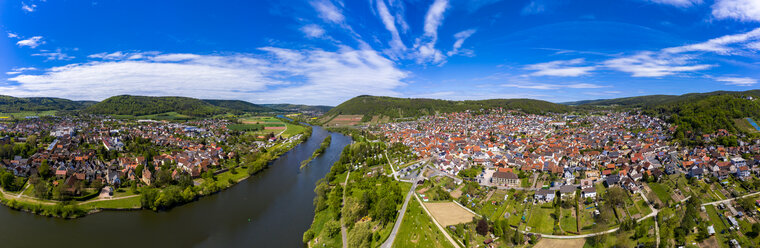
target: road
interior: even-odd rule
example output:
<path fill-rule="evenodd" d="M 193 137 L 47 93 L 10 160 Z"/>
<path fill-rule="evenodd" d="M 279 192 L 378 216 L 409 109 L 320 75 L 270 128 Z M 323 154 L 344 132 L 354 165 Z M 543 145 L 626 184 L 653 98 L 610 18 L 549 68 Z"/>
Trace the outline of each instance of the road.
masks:
<path fill-rule="evenodd" d="M 724 200 L 715 201 L 713 202 L 703 203 L 702 206 L 711 205 L 717 205 L 721 203 L 726 203 L 739 199 L 743 198 L 760 194 L 760 192 L 756 192 L 754 193 L 753 193 L 742 196 L 731 198 Z"/>
<path fill-rule="evenodd" d="M 398 231 L 402 223 L 409 201 L 414 194 L 417 184 L 418 183 L 413 183 L 411 188 L 406 197 L 403 204 L 393 228 L 389 236 L 386 240 L 381 246 L 383 248 L 389 248 L 392 246 L 395 239 L 398 233 Z M 418 175 L 414 181 L 420 176 Z"/>
<path fill-rule="evenodd" d="M 348 247 L 347 240 L 347 231 L 343 218 L 341 218 L 341 224 L 342 246 L 343 248 L 347 248 Z M 350 176 L 350 169 L 347 174 L 346 178 L 344 182 L 343 193 L 343 201 L 342 199 L 341 208 L 345 203 L 346 199 L 346 195 L 345 194 L 347 186 L 347 182 Z"/>

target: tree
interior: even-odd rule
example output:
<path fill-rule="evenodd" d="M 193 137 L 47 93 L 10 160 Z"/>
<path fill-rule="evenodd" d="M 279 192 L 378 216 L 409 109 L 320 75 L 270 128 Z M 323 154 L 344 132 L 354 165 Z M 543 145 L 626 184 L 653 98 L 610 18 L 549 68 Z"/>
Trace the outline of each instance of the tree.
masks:
<path fill-rule="evenodd" d="M 483 218 L 479 220 L 476 227 L 476 232 L 480 235 L 484 236 L 488 233 L 489 229 L 488 221 L 484 218 Z"/>
<path fill-rule="evenodd" d="M 386 196 L 381 199 L 379 203 L 374 207 L 371 215 L 374 219 L 379 221 L 382 223 L 388 223 L 394 219 L 396 211 L 396 204 L 394 200 L 390 196 Z"/>
<path fill-rule="evenodd" d="M 371 243 L 372 234 L 370 224 L 369 222 L 359 222 L 355 226 L 348 235 L 348 246 L 350 247 L 365 248 L 370 247 Z"/>
<path fill-rule="evenodd" d="M 47 159 L 44 159 L 38 168 L 38 174 L 42 179 L 47 178 L 50 174 L 50 168 Z"/>
<path fill-rule="evenodd" d="M 627 194 L 624 189 L 623 189 L 619 187 L 612 187 L 607 190 L 607 193 L 605 197 L 607 202 L 609 203 L 613 206 L 620 206 L 624 203 L 626 198 L 627 198 Z"/>
<path fill-rule="evenodd" d="M 341 229 L 340 224 L 338 221 L 334 220 L 328 220 L 324 225 L 324 230 L 325 230 L 328 237 L 332 237 L 340 232 Z"/>

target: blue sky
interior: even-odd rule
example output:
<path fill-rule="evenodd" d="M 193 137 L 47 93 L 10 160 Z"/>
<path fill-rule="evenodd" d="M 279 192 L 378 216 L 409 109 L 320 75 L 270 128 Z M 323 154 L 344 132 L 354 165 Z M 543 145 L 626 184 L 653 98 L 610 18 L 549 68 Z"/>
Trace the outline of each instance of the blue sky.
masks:
<path fill-rule="evenodd" d="M 448 99 L 532 98 L 558 102 L 655 94 L 678 94 L 719 90 L 748 90 L 760 87 L 760 0 L 408 0 L 165 1 L 0 0 L 0 94 L 18 96 L 50 96 L 81 100 L 100 100 L 117 94 L 170 95 L 222 99 L 239 99 L 257 103 L 293 103 L 334 105 L 361 94 Z"/>

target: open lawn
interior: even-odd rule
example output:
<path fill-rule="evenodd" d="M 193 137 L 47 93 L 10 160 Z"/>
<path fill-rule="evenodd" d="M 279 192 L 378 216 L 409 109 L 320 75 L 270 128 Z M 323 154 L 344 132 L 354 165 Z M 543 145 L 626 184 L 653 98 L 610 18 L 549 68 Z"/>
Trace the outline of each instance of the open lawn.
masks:
<path fill-rule="evenodd" d="M 417 201 L 411 200 L 409 204 L 397 236 L 392 247 L 453 247 L 444 236 L 427 215 Z"/>
<path fill-rule="evenodd" d="M 567 248 L 582 248 L 586 242 L 585 239 L 558 239 L 542 238 L 533 248 L 560 248 L 558 247 Z"/>
<path fill-rule="evenodd" d="M 141 207 L 141 200 L 140 202 L 141 197 L 137 196 L 121 199 L 112 200 L 96 201 L 83 204 L 79 205 L 81 207 L 86 210 L 93 209 L 136 209 Z"/>
<path fill-rule="evenodd" d="M 567 232 L 577 232 L 577 219 L 575 215 L 575 208 L 565 209 L 563 207 L 562 212 L 562 216 L 560 220 L 560 225 L 562 229 L 563 230 Z"/>
<path fill-rule="evenodd" d="M 726 238 L 723 233 L 724 231 L 728 232 L 728 229 L 725 224 L 719 216 L 714 206 L 712 205 L 709 205 L 705 206 L 707 213 L 711 223 L 714 225 L 714 228 L 716 232 L 716 237 L 719 244 L 723 244 L 726 242 Z"/>
<path fill-rule="evenodd" d="M 671 197 L 667 190 L 666 186 L 663 185 L 658 183 L 649 183 L 648 185 L 663 204 L 667 204 L 668 201 L 671 200 Z"/>
<path fill-rule="evenodd" d="M 547 208 L 537 205 L 532 207 L 531 211 L 530 218 L 527 225 L 531 228 L 531 232 L 541 233 L 546 234 L 552 234 L 553 230 L 554 220 L 552 216 L 554 213 L 554 208 Z"/>
<path fill-rule="evenodd" d="M 425 203 L 426 207 L 429 211 L 436 219 L 442 226 L 457 225 L 455 224 L 470 222 L 475 216 L 467 210 L 452 202 L 442 202 L 438 203 Z"/>

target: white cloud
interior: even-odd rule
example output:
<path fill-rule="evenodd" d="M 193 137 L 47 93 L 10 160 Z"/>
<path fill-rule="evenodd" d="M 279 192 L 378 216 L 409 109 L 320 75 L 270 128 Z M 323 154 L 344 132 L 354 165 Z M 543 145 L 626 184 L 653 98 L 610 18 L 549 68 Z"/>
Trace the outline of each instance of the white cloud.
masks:
<path fill-rule="evenodd" d="M 527 15 L 538 14 L 543 12 L 546 11 L 546 4 L 541 0 L 533 0 L 521 10 L 521 14 L 523 15 Z"/>
<path fill-rule="evenodd" d="M 703 1 L 701 0 L 648 0 L 651 2 L 661 4 L 673 5 L 673 6 L 685 8 L 695 6 L 703 3 Z"/>
<path fill-rule="evenodd" d="M 328 0 L 314 0 L 316 1 L 311 1 L 311 5 L 316 9 L 319 14 L 320 18 L 326 21 L 337 24 L 343 23 L 346 17 L 342 14 L 341 10 Z"/>
<path fill-rule="evenodd" d="M 35 36 L 28 39 L 21 40 L 16 43 L 19 47 L 22 47 L 27 46 L 31 48 L 35 48 L 40 45 L 45 43 L 42 39 L 44 38 L 41 36 Z"/>
<path fill-rule="evenodd" d="M 65 53 L 62 52 L 60 48 L 59 49 L 55 49 L 57 50 L 53 52 L 46 51 L 44 50 L 39 53 L 30 54 L 33 56 L 37 56 L 46 57 L 46 61 L 53 60 L 70 60 L 74 58 L 73 56 L 70 56 Z"/>
<path fill-rule="evenodd" d="M 723 82 L 727 85 L 744 86 L 752 86 L 758 83 L 756 79 L 744 77 L 719 77 L 714 79 L 717 81 L 722 82 Z"/>
<path fill-rule="evenodd" d="M 604 62 L 605 66 L 619 71 L 631 73 L 633 77 L 658 77 L 672 75 L 682 72 L 689 72 L 703 70 L 713 67 L 713 65 L 702 64 L 690 65 L 691 61 L 688 57 L 678 56 L 673 56 L 666 54 L 656 54 L 653 52 L 641 52 L 632 56 L 611 59 Z"/>
<path fill-rule="evenodd" d="M 536 70 L 530 75 L 537 76 L 551 76 L 574 77 L 586 75 L 596 67 L 592 66 L 574 66 L 585 63 L 585 60 L 581 58 L 577 59 L 569 60 L 552 61 L 550 62 L 529 65 L 524 68 L 527 70 Z"/>
<path fill-rule="evenodd" d="M 397 28 L 396 27 L 396 23 L 395 18 L 390 12 L 388 8 L 384 2 L 384 0 L 376 0 L 376 7 L 382 21 L 385 27 L 391 34 L 391 40 L 389 44 L 392 50 L 396 53 L 406 50 L 406 47 L 402 41 Z"/>
<path fill-rule="evenodd" d="M 101 60 L 104 56 L 91 56 L 97 60 L 84 63 L 76 63 L 44 70 L 41 75 L 21 74 L 7 80 L 19 85 L 0 86 L 0 92 L 16 96 L 52 96 L 76 99 L 100 100 L 110 96 L 122 94 L 151 95 L 176 95 L 200 98 L 241 99 L 259 103 L 266 102 L 288 102 L 310 104 L 336 104 L 356 95 L 366 94 L 399 95 L 394 89 L 404 85 L 403 80 L 408 73 L 395 67 L 394 63 L 372 50 L 357 50 L 344 47 L 334 52 L 319 50 L 296 50 L 268 47 L 262 48 L 263 54 L 206 55 L 190 54 L 123 53 L 122 59 L 112 60 Z M 141 59 L 129 59 L 139 54 Z"/>
<path fill-rule="evenodd" d="M 28 71 L 37 70 L 37 68 L 33 67 L 23 67 L 19 68 L 15 68 L 8 72 L 5 73 L 8 75 L 15 75 L 23 73 L 24 71 Z"/>
<path fill-rule="evenodd" d="M 22 10 L 24 10 L 26 12 L 34 12 L 37 5 L 33 4 L 27 4 L 23 2 L 22 3 Z"/>
<path fill-rule="evenodd" d="M 437 34 L 439 26 L 442 24 L 445 12 L 449 6 L 448 0 L 436 0 L 429 8 L 425 17 L 424 28 L 424 36 L 416 41 L 415 47 L 418 51 L 417 58 L 417 63 L 430 62 L 442 64 L 444 58 L 443 54 L 434 47 L 437 41 Z"/>
<path fill-rule="evenodd" d="M 18 38 L 19 36 L 17 34 L 9 32 L 7 32 L 8 38 Z"/>
<path fill-rule="evenodd" d="M 316 38 L 321 37 L 326 33 L 324 29 L 318 25 L 314 24 L 309 24 L 301 27 L 300 30 L 302 32 L 308 37 L 311 38 Z"/>
<path fill-rule="evenodd" d="M 760 27 L 753 30 L 745 33 L 743 33 L 723 36 L 699 43 L 682 46 L 663 49 L 664 52 L 671 53 L 679 53 L 700 51 L 705 52 L 713 52 L 724 55 L 734 54 L 742 51 L 739 49 L 731 45 L 742 44 L 755 41 L 760 41 Z"/>
<path fill-rule="evenodd" d="M 456 54 L 460 53 L 460 49 L 463 44 L 465 40 L 475 33 L 477 31 L 474 29 L 469 29 L 457 33 L 453 36 L 457 39 L 453 45 L 452 50 L 447 53 L 448 56 L 452 56 Z M 471 51 L 467 50 L 465 54 L 471 54 Z"/>
<path fill-rule="evenodd" d="M 502 87 L 519 88 L 526 89 L 549 90 L 553 90 L 565 88 L 576 89 L 584 89 L 603 88 L 608 86 L 585 83 L 565 84 L 517 84 L 511 83 L 513 84 L 503 84 Z"/>
<path fill-rule="evenodd" d="M 715 18 L 720 19 L 734 19 L 742 21 L 760 21 L 760 1 L 756 0 L 716 0 L 712 7 L 712 14 Z"/>

